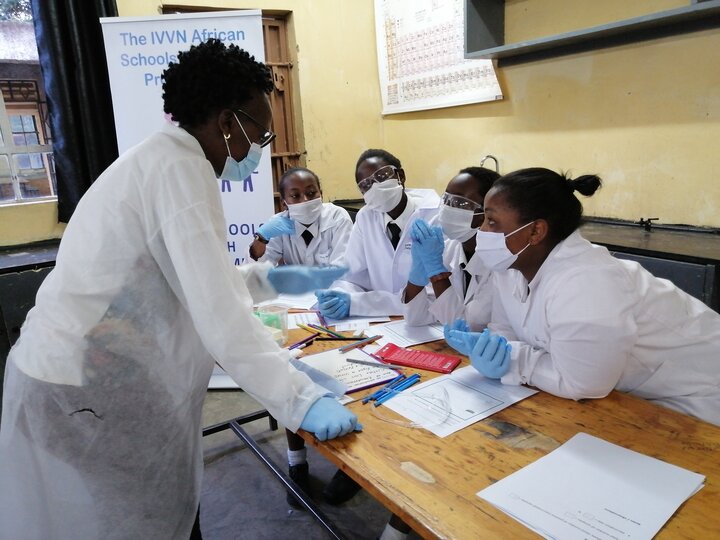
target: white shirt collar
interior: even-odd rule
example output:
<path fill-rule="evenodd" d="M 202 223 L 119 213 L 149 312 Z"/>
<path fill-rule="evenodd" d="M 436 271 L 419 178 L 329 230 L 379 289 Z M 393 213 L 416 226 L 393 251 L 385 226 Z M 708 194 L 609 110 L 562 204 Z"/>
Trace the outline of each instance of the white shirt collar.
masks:
<path fill-rule="evenodd" d="M 399 226 L 401 231 L 404 231 L 413 213 L 415 212 L 416 206 L 412 199 L 409 197 L 407 197 L 407 203 L 405 208 L 402 213 L 398 218 L 393 220 L 387 212 L 383 214 L 384 218 L 384 222 L 385 228 L 391 222 L 393 222 Z"/>

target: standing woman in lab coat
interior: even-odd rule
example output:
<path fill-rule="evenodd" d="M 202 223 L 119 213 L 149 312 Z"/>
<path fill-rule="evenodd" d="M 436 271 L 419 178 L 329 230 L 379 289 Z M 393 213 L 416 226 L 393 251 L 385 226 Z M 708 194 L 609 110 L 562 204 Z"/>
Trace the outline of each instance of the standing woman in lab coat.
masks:
<path fill-rule="evenodd" d="M 490 272 L 484 266 L 473 261 L 475 250 L 475 236 L 483 221 L 483 203 L 485 195 L 499 176 L 497 172 L 480 167 L 468 167 L 460 171 L 447 185 L 434 227 L 422 220 L 416 220 L 411 233 L 413 243 L 411 251 L 412 261 L 408 282 L 403 294 L 405 320 L 412 325 L 423 325 L 438 322 L 448 324 L 460 318 L 473 322 L 471 329 L 483 329 L 489 321 L 491 301 Z M 468 270 L 468 266 L 472 261 L 475 268 L 473 274 Z M 427 290 L 428 284 L 432 287 L 432 293 Z"/>
<path fill-rule="evenodd" d="M 480 334 L 451 329 L 448 342 L 469 357 L 479 372 L 508 384 L 528 384 L 555 395 L 572 399 L 603 398 L 616 388 L 720 426 L 720 315 L 667 280 L 656 278 L 637 263 L 614 258 L 605 248 L 591 244 L 578 233 L 583 208 L 574 191 L 590 197 L 600 187 L 600 178 L 589 175 L 571 179 L 543 168 L 530 168 L 505 175 L 497 181 L 485 198 L 485 220 L 477 237 L 476 256 L 496 272 L 490 330 Z"/>
<path fill-rule="evenodd" d="M 269 70 L 240 48 L 213 39 L 184 51 L 163 73 L 164 108 L 179 125 L 168 123 L 158 132 L 123 154 L 97 179 L 80 202 L 62 237 L 55 267 L 39 289 L 36 301 L 7 360 L 0 437 L 0 539 L 190 538 L 199 538 L 196 519 L 202 475 L 201 409 L 215 361 L 288 428 L 312 430 L 320 439 L 335 437 L 357 428 L 356 417 L 329 397 L 303 373 L 291 368 L 287 351 L 281 350 L 251 311 L 252 303 L 282 292 L 298 292 L 324 286 L 338 276 L 336 270 L 289 266 L 273 270 L 269 264 L 246 265 L 238 271 L 231 265 L 225 246 L 225 224 L 216 177 L 243 181 L 255 168 L 264 147 L 273 139 L 269 98 L 272 82 Z"/>
<path fill-rule="evenodd" d="M 262 262 L 268 261 L 274 264 L 300 264 L 312 266 L 343 266 L 345 250 L 352 226 L 352 220 L 346 210 L 331 203 L 323 203 L 320 181 L 316 174 L 309 169 L 298 167 L 289 169 L 281 177 L 278 187 L 284 210 L 276 215 L 260 226 L 249 248 L 250 259 Z"/>

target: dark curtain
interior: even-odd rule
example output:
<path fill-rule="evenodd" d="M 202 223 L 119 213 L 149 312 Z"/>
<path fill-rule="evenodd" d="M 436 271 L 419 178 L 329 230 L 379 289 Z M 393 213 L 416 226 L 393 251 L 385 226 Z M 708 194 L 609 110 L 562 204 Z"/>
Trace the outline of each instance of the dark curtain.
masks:
<path fill-rule="evenodd" d="M 59 221 L 68 222 L 79 200 L 99 174 L 117 158 L 118 154 L 110 89 L 100 17 L 117 16 L 116 0 L 31 0 L 32 11 L 41 67 L 47 99 L 56 169 Z"/>

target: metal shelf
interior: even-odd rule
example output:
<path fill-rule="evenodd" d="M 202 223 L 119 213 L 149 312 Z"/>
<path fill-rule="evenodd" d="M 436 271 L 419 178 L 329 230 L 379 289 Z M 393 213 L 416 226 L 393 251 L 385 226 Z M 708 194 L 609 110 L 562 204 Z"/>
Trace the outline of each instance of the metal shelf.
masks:
<path fill-rule="evenodd" d="M 615 22 L 531 40 L 508 44 L 504 44 L 504 0 L 466 0 L 465 39 L 466 52 L 465 57 L 471 59 L 497 59 L 500 66 L 526 62 L 664 37 L 668 36 L 720 27 L 720 0 L 699 0 L 688 6 L 627 19 Z"/>

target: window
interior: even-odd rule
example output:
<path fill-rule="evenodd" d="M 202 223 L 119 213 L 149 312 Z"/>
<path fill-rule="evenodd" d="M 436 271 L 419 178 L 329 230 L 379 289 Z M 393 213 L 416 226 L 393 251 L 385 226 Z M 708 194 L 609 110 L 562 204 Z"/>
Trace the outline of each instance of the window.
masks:
<path fill-rule="evenodd" d="M 47 110 L 38 59 L 34 32 L 32 23 L 18 20 L 0 20 L 0 205 L 5 205 L 37 200 L 54 200 L 56 196 L 56 181 L 51 137 L 47 116 Z"/>

